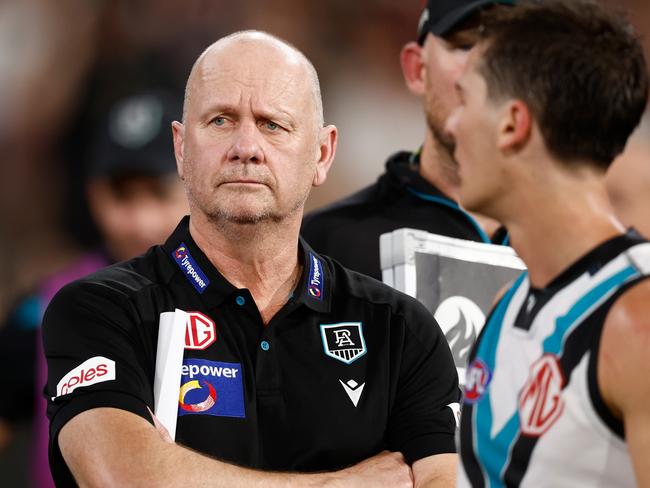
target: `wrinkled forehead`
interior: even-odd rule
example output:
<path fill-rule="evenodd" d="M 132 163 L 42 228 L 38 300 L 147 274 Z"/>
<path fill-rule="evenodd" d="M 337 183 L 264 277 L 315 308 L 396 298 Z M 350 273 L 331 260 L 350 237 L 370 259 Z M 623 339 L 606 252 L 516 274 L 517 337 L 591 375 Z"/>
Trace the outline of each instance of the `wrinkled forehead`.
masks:
<path fill-rule="evenodd" d="M 192 89 L 193 101 L 201 106 L 214 103 L 231 105 L 243 103 L 252 103 L 269 109 L 278 108 L 298 115 L 307 109 L 311 100 L 311 91 L 308 74 L 303 60 L 290 50 L 270 45 L 251 42 L 240 42 L 221 46 L 215 46 L 205 55 L 194 76 Z"/>

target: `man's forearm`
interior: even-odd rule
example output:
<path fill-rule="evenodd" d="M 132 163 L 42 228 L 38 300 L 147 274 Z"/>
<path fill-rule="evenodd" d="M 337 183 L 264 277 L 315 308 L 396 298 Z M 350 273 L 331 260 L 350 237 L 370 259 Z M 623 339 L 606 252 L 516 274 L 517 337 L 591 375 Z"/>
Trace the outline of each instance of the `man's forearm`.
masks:
<path fill-rule="evenodd" d="M 173 443 L 165 442 L 159 432 L 145 420 L 129 412 L 111 408 L 98 408 L 81 413 L 65 425 L 59 435 L 59 444 L 64 458 L 79 485 L 83 487 L 105 487 L 196 486 L 237 488 L 276 487 L 324 487 L 341 488 L 361 486 L 368 487 L 412 487 L 410 470 L 399 453 L 382 453 L 352 467 L 337 472 L 308 474 L 273 472 L 265 472 L 242 467 L 211 458 Z"/>

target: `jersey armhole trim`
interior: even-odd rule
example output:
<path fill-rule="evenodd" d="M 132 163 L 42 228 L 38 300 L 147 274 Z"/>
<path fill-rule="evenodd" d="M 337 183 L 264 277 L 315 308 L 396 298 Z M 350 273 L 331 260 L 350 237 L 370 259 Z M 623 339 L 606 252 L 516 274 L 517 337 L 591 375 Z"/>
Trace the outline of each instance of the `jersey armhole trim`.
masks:
<path fill-rule="evenodd" d="M 601 394 L 597 377 L 598 359 L 605 319 L 604 317 L 602 325 L 599 329 L 596 337 L 594 337 L 594 344 L 588 366 L 587 378 L 589 398 L 596 413 L 602 422 L 621 440 L 625 441 L 624 423 L 616 417 L 606 404 Z M 633 280 L 621 287 L 609 301 L 610 308 L 623 293 L 633 286 L 646 279 L 650 278 L 650 275 L 645 275 Z"/>

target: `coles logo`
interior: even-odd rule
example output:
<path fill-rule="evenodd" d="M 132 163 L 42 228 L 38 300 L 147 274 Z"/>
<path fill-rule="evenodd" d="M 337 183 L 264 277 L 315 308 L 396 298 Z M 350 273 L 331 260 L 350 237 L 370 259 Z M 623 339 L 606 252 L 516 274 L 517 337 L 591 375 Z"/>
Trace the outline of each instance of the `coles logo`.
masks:
<path fill-rule="evenodd" d="M 484 362 L 479 359 L 475 359 L 470 365 L 467 371 L 465 387 L 464 402 L 472 404 L 480 400 L 487 390 L 492 374 Z"/>
<path fill-rule="evenodd" d="M 564 403 L 561 395 L 565 380 L 556 355 L 546 354 L 532 365 L 528 382 L 522 391 L 519 400 L 521 430 L 526 435 L 536 437 L 540 436 L 550 428 L 563 412 Z"/>
<path fill-rule="evenodd" d="M 115 371 L 115 362 L 102 356 L 97 356 L 87 360 L 69 372 L 61 379 L 57 385 L 57 397 L 72 393 L 75 389 L 110 380 L 115 380 L 116 376 Z"/>
<path fill-rule="evenodd" d="M 179 405 L 183 410 L 191 412 L 203 412 L 208 410 L 215 405 L 217 398 L 216 390 L 212 384 L 204 380 L 191 380 L 181 386 L 180 390 Z M 203 400 L 195 399 L 195 403 L 189 403 L 186 399 L 188 392 L 199 389 L 200 389 L 205 397 Z"/>
<path fill-rule="evenodd" d="M 186 247 L 182 246 L 175 250 L 175 255 L 176 259 L 182 259 L 187 255 L 187 251 Z"/>
<path fill-rule="evenodd" d="M 185 349 L 201 350 L 205 349 L 211 345 L 216 341 L 216 327 L 214 321 L 205 315 L 199 312 L 188 312 L 188 316 L 186 324 L 185 345 Z"/>

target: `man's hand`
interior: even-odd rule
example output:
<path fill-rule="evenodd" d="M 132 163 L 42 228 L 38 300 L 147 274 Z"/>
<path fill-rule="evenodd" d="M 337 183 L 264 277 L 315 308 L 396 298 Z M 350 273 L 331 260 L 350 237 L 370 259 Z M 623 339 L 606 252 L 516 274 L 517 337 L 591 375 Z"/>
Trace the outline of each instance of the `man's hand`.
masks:
<path fill-rule="evenodd" d="M 370 488 L 374 487 L 383 488 L 413 488 L 413 476 L 410 468 L 406 463 L 401 453 L 396 453 L 385 451 L 377 455 L 367 459 L 349 468 L 333 473 L 337 478 L 332 485 L 334 487 L 366 487 Z"/>

